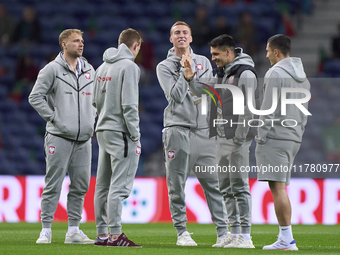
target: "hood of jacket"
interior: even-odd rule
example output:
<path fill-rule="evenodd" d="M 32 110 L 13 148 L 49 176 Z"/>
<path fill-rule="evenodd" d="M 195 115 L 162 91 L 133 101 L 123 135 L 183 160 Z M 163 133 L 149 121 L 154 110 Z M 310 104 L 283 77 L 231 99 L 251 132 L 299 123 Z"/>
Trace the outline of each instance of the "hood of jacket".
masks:
<path fill-rule="evenodd" d="M 305 81 L 306 79 L 306 74 L 305 74 L 302 62 L 300 58 L 293 57 L 289 57 L 280 61 L 274 65 L 273 66 L 272 68 L 278 68 L 282 69 L 286 72 L 295 80 L 300 83 Z"/>
<path fill-rule="evenodd" d="M 128 59 L 134 61 L 135 57 L 130 50 L 126 45 L 127 44 L 122 43 L 118 48 L 111 47 L 106 50 L 103 55 L 103 61 L 107 62 L 108 63 L 114 63 L 123 59 Z"/>
<path fill-rule="evenodd" d="M 236 48 L 235 49 L 235 58 L 232 62 L 225 66 L 225 73 L 227 74 L 229 73 L 231 68 L 236 65 L 248 65 L 254 67 L 255 65 L 251 57 L 247 54 L 243 53 L 243 49 L 238 47 Z"/>

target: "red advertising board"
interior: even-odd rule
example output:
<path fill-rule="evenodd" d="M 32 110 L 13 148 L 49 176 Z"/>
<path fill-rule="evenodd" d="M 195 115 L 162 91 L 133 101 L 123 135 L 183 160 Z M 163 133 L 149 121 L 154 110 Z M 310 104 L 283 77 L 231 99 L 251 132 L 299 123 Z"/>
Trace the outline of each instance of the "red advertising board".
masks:
<path fill-rule="evenodd" d="M 340 224 L 340 179 L 292 179 L 287 189 L 292 206 L 292 224 Z M 41 195 L 44 184 L 44 176 L 1 176 L 0 181 L 0 222 L 40 222 L 40 207 Z M 124 201 L 122 221 L 126 223 L 171 222 L 166 182 L 165 178 L 136 178 L 130 197 Z M 252 198 L 252 223 L 257 224 L 277 224 L 272 197 L 266 182 L 259 182 L 254 179 L 250 179 L 250 183 Z M 202 188 L 196 178 L 189 178 L 186 185 L 186 201 L 188 222 L 211 223 L 210 213 L 206 204 Z M 83 212 L 83 222 L 94 221 L 94 200 L 95 178 L 92 177 L 89 191 L 86 196 Z M 69 178 L 65 177 L 58 207 L 55 216 L 55 221 L 67 221 L 66 207 Z"/>

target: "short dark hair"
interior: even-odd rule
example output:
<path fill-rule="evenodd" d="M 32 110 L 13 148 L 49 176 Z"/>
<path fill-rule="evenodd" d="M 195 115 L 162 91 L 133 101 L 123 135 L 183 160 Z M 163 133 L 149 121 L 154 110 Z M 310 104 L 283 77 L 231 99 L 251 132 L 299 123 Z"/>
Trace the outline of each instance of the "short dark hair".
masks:
<path fill-rule="evenodd" d="M 232 36 L 225 34 L 224 34 L 215 38 L 208 43 L 209 46 L 215 48 L 220 48 L 218 49 L 225 51 L 227 47 L 228 48 L 232 49 L 234 52 L 235 48 L 235 42 Z"/>
<path fill-rule="evenodd" d="M 290 54 L 291 48 L 291 41 L 289 37 L 285 35 L 279 34 L 278 34 L 269 38 L 267 42 L 271 50 L 278 49 L 284 56 L 288 56 Z"/>
<path fill-rule="evenodd" d="M 122 31 L 119 37 L 118 42 L 119 45 L 123 43 L 129 48 L 133 45 L 134 42 L 138 42 L 140 45 L 143 41 L 143 40 L 139 33 L 134 29 L 130 28 L 127 29 Z"/>

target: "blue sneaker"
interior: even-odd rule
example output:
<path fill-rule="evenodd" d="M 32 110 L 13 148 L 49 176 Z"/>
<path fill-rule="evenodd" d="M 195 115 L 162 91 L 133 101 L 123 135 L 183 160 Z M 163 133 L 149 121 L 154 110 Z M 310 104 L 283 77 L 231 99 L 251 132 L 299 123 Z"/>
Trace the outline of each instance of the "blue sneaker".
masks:
<path fill-rule="evenodd" d="M 292 242 L 288 243 L 280 239 L 278 239 L 275 243 L 263 247 L 263 250 L 298 250 L 297 245 L 296 247 L 296 242 L 294 239 Z"/>

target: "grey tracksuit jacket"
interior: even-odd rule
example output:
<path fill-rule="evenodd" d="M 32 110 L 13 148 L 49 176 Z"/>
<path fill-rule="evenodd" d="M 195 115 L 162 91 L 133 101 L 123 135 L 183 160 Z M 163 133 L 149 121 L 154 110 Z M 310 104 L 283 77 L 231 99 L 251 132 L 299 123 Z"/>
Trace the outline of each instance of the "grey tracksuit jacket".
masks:
<path fill-rule="evenodd" d="M 118 48 L 110 48 L 105 51 L 103 55 L 103 59 L 104 63 L 96 70 L 95 81 L 95 85 L 93 99 L 93 105 L 97 108 L 99 113 L 96 131 L 109 130 L 123 132 L 128 134 L 132 140 L 138 140 L 140 137 L 138 107 L 138 85 L 140 74 L 139 67 L 134 62 L 134 56 L 125 44 L 121 44 Z"/>
<path fill-rule="evenodd" d="M 265 122 L 263 126 L 259 127 L 258 132 L 258 136 L 254 139 L 259 143 L 265 143 L 267 138 L 274 139 L 301 142 L 307 120 L 307 116 L 294 105 L 290 104 L 287 105 L 287 110 L 286 115 L 282 115 L 281 108 L 281 88 L 302 88 L 310 91 L 310 84 L 307 78 L 300 58 L 290 57 L 282 60 L 277 63 L 266 73 L 264 81 L 264 95 L 261 110 L 268 110 L 272 105 L 272 89 L 276 87 L 278 91 L 278 101 L 276 109 L 272 114 L 259 116 L 261 121 Z M 305 96 L 301 93 L 288 93 L 287 98 L 292 99 L 304 98 Z M 287 120 L 296 120 L 297 125 L 293 128 L 294 122 L 286 123 L 284 124 L 290 127 L 285 127 L 281 125 L 282 121 Z M 301 104 L 307 109 L 308 107 L 308 103 Z"/>
<path fill-rule="evenodd" d="M 157 65 L 157 76 L 161 86 L 164 91 L 168 104 L 164 111 L 164 127 L 179 126 L 196 129 L 208 128 L 208 125 L 206 116 L 201 114 L 201 103 L 193 103 L 199 99 L 191 94 L 197 92 L 193 90 L 196 86 L 197 81 L 208 81 L 212 76 L 212 68 L 210 62 L 206 57 L 194 54 L 191 49 L 191 56 L 193 59 L 192 68 L 197 71 L 193 79 L 189 82 L 184 79 L 184 69 L 179 63 L 181 59 L 176 55 L 172 47 L 168 52 L 167 59 L 164 60 Z M 190 88 L 193 92 L 189 91 Z"/>
<path fill-rule="evenodd" d="M 62 51 L 60 54 L 40 71 L 34 86 L 29 96 L 29 102 L 35 109 L 47 122 L 46 127 L 46 131 L 54 135 L 77 141 L 87 141 L 93 134 L 95 118 L 95 109 L 92 105 L 93 78 L 95 72 L 91 64 L 84 58 L 80 56 L 81 72 L 78 77 L 70 68 L 63 56 Z"/>
<path fill-rule="evenodd" d="M 212 68 L 210 62 L 206 57 L 197 55 L 191 51 L 191 56 L 193 59 L 191 69 L 198 71 L 190 82 L 186 81 L 184 77 L 184 69 L 180 64 L 181 59 L 177 56 L 173 48 L 168 51 L 167 59 L 159 63 L 157 67 L 157 76 L 160 84 L 168 101 L 168 105 L 164 111 L 164 127 L 168 128 L 163 133 L 163 139 L 164 149 L 166 153 L 165 159 L 168 193 L 169 191 L 169 202 L 172 220 L 177 230 L 177 234 L 180 235 L 186 230 L 186 221 L 187 223 L 185 196 L 185 184 L 191 170 L 196 165 L 210 166 L 215 164 L 215 145 L 213 140 L 209 139 L 207 116 L 201 114 L 201 99 L 195 92 L 195 87 L 199 86 L 199 81 L 206 82 L 212 77 Z M 203 188 L 212 219 L 215 225 L 219 237 L 226 233 L 227 229 L 225 210 L 223 203 L 223 198 L 218 189 L 218 181 L 215 174 L 208 174 L 209 176 L 195 172 L 196 175 Z"/>

